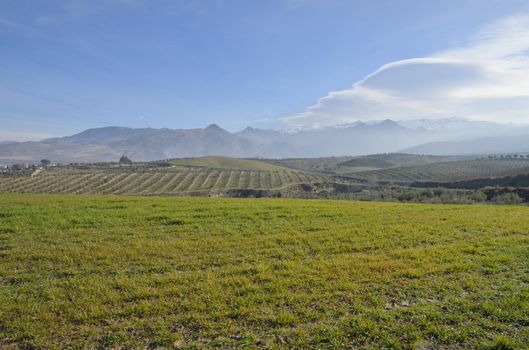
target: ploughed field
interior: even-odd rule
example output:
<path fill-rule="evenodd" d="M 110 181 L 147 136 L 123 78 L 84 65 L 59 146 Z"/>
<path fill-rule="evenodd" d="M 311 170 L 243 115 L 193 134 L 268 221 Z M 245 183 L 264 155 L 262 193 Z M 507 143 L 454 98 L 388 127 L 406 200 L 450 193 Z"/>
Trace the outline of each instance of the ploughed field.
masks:
<path fill-rule="evenodd" d="M 321 200 L 95 196 L 20 194 L 0 194 L 0 349 L 117 348 L 306 348 L 396 348 L 450 349 L 461 348 L 524 348 L 529 342 L 529 211 L 528 207 L 403 204 Z"/>

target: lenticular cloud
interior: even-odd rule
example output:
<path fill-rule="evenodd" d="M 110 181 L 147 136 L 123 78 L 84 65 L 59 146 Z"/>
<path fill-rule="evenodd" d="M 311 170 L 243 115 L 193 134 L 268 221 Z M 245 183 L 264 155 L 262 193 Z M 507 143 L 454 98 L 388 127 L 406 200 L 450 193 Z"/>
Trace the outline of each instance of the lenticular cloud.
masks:
<path fill-rule="evenodd" d="M 421 118 L 439 118 L 457 116 L 475 119 L 502 122 L 529 122 L 529 14 L 504 18 L 484 28 L 464 47 L 453 48 L 427 57 L 408 59 L 387 64 L 346 90 L 331 92 L 301 113 L 285 118 L 284 122 L 292 126 L 300 127 L 341 124 L 356 121 L 389 118 L 401 120 Z"/>

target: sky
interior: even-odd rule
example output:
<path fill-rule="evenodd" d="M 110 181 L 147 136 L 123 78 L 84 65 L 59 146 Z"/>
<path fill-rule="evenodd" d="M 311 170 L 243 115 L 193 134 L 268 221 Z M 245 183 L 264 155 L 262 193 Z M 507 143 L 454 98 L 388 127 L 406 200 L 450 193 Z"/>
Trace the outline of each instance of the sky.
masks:
<path fill-rule="evenodd" d="M 135 127 L 199 128 L 215 123 L 230 131 L 239 131 L 247 126 L 278 129 L 344 124 L 358 120 L 462 117 L 501 122 L 529 122 L 529 2 L 525 0 L 446 0 L 442 1 L 402 0 L 107 0 L 0 0 L 0 140 L 36 140 L 48 137 L 69 135 L 89 128 L 113 125 Z"/>

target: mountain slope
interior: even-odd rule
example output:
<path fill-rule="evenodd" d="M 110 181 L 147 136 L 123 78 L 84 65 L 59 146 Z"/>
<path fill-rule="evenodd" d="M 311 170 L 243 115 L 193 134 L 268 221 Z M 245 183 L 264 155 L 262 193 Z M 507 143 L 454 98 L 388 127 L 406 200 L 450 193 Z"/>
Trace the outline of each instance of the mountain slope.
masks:
<path fill-rule="evenodd" d="M 182 157 L 192 157 L 210 155 L 241 156 L 251 156 L 255 150 L 253 144 L 215 125 L 211 125 L 203 129 L 178 130 L 168 129 L 136 129 L 120 127 L 107 127 L 87 130 L 73 136 L 49 139 L 38 142 L 23 142 L 0 145 L 0 159 L 11 161 L 38 161 L 43 158 L 47 158 L 55 162 L 90 162 L 115 161 L 123 154 L 127 154 L 132 160 L 152 160 Z"/>
<path fill-rule="evenodd" d="M 491 137 L 468 140 L 457 141 L 435 142 L 427 143 L 401 150 L 402 153 L 438 155 L 454 155 L 477 154 L 489 154 L 512 153 L 529 153 L 529 135 L 523 135 L 521 136 L 513 136 Z"/>

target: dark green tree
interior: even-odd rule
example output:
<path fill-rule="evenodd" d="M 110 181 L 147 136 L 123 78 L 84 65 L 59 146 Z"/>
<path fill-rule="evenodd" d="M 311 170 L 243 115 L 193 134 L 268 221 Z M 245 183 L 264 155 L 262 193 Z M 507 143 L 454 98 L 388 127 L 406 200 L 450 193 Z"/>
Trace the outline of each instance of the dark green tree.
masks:
<path fill-rule="evenodd" d="M 123 155 L 123 157 L 122 155 L 119 161 L 120 164 L 124 164 L 131 165 L 132 163 L 132 162 L 127 156 Z"/>

